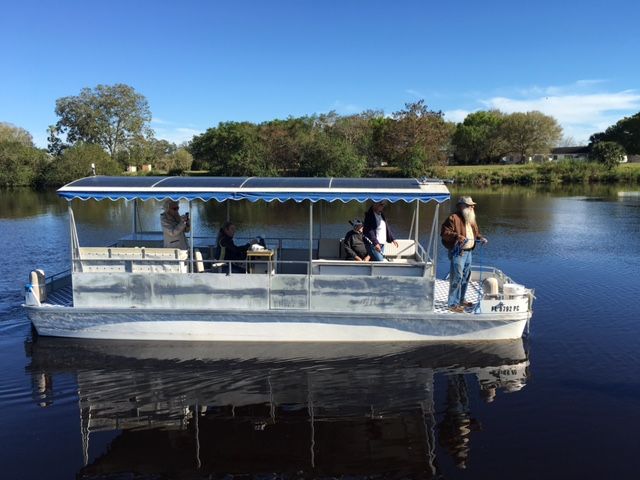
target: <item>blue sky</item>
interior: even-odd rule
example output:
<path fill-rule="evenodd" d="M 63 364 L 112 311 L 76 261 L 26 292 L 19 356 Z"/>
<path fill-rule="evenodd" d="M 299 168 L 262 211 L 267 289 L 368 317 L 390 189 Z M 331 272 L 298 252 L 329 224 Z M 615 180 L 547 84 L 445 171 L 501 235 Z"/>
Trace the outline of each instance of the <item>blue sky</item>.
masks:
<path fill-rule="evenodd" d="M 577 143 L 640 109 L 640 3 L 636 0 L 581 0 L 524 2 L 471 0 L 452 2 L 418 1 L 179 1 L 114 0 L 104 2 L 61 0 L 54 2 L 24 0 L 4 3 L 0 20 L 0 41 L 3 46 L 0 79 L 0 120 L 28 129 L 38 146 L 46 146 L 46 127 L 56 122 L 55 99 L 78 94 L 83 87 L 120 83 L 129 84 L 149 100 L 156 136 L 179 143 L 223 121 L 260 121 L 334 111 L 344 115 L 377 108 L 388 114 L 401 109 L 405 103 L 423 98 L 431 109 L 444 111 L 448 120 L 461 121 L 468 112 L 496 107 L 506 112 L 538 110 L 554 116 Z"/>

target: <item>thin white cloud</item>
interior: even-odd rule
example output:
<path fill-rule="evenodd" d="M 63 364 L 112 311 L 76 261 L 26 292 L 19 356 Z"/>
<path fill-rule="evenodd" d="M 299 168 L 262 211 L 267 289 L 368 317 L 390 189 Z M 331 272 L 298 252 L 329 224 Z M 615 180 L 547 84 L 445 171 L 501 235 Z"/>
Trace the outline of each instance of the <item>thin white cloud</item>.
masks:
<path fill-rule="evenodd" d="M 589 87 L 594 85 L 598 85 L 604 83 L 608 82 L 607 81 L 606 79 L 582 79 L 584 80 L 579 80 L 575 82 L 576 86 L 583 87 Z"/>
<path fill-rule="evenodd" d="M 580 79 L 570 84 L 564 85 L 554 85 L 544 86 L 536 85 L 514 89 L 517 95 L 524 97 L 550 96 L 575 94 L 582 93 L 597 93 L 593 91 L 593 87 L 600 85 L 608 81 L 604 79 Z"/>
<path fill-rule="evenodd" d="M 423 99 L 427 97 L 424 94 L 417 90 L 413 89 L 409 89 L 405 90 L 406 93 L 418 99 Z"/>
<path fill-rule="evenodd" d="M 363 110 L 359 105 L 346 103 L 336 100 L 330 108 L 329 110 L 333 110 L 340 114 L 354 114 L 362 112 Z"/>
<path fill-rule="evenodd" d="M 171 125 L 172 123 L 173 122 L 166 121 L 160 118 L 154 117 L 153 117 L 151 121 L 151 124 L 164 125 Z"/>
<path fill-rule="evenodd" d="M 195 135 L 199 135 L 203 133 L 203 131 L 198 129 L 183 127 L 178 127 L 174 128 L 155 128 L 155 134 L 156 138 L 166 140 L 170 142 L 174 143 L 178 145 L 186 141 L 191 141 Z"/>

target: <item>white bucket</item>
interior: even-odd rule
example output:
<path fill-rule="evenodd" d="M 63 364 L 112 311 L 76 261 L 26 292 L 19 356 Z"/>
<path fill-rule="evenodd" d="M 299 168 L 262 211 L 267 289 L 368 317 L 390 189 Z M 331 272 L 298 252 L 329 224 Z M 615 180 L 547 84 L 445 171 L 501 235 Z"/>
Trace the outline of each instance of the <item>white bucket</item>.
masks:
<path fill-rule="evenodd" d="M 524 286 L 519 284 L 511 283 L 505 283 L 503 286 L 503 292 L 506 297 L 511 298 L 521 296 L 525 294 L 526 290 Z"/>
<path fill-rule="evenodd" d="M 499 291 L 499 287 L 497 279 L 493 277 L 489 277 L 484 280 L 482 284 L 482 288 L 485 296 L 490 297 L 494 297 L 494 298 L 498 295 Z"/>
<path fill-rule="evenodd" d="M 47 297 L 46 283 L 46 279 L 44 271 L 40 269 L 36 269 L 38 270 L 31 271 L 29 279 L 37 298 L 39 302 L 44 302 Z"/>

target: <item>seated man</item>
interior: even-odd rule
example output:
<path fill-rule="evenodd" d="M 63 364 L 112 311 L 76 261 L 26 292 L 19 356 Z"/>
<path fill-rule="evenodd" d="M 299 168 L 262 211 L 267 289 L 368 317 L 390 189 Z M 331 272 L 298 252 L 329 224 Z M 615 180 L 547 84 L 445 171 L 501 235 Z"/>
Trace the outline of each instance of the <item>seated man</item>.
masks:
<path fill-rule="evenodd" d="M 236 225 L 227 220 L 220 229 L 216 243 L 216 258 L 220 261 L 226 262 L 230 260 L 246 260 L 247 251 L 251 245 L 258 243 L 255 239 L 245 245 L 239 246 L 236 245 L 233 238 L 236 231 Z M 237 273 L 244 273 L 246 272 L 245 268 L 235 264 L 232 264 L 232 272 Z"/>
<path fill-rule="evenodd" d="M 362 261 L 367 262 L 371 260 L 365 241 L 369 240 L 363 235 L 364 225 L 359 219 L 355 219 L 349 222 L 353 227 L 350 231 L 346 233 L 343 243 L 343 247 L 345 251 L 345 258 L 348 260 Z"/>

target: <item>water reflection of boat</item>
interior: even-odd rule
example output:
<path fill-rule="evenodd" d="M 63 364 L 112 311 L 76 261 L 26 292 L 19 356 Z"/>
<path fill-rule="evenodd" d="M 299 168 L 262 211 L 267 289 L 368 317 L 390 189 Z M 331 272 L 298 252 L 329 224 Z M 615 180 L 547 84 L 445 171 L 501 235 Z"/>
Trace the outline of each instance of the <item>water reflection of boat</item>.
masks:
<path fill-rule="evenodd" d="M 518 391 L 527 381 L 528 361 L 522 341 L 419 345 L 289 344 L 280 349 L 268 344 L 177 344 L 39 338 L 27 345 L 35 394 L 40 405 L 56 405 L 53 383 L 57 374 L 72 375 L 77 379 L 85 463 L 81 478 L 92 478 L 114 473 L 167 474 L 181 478 L 217 478 L 229 474 L 260 475 L 278 471 L 272 478 L 348 475 L 352 478 L 398 476 L 429 478 L 438 475 L 437 450 L 451 455 L 459 466 L 465 466 L 470 452 L 470 436 L 476 422 L 472 414 L 470 398 L 480 396 L 490 401 L 501 391 Z M 102 431 L 120 431 L 106 452 L 90 452 L 90 434 Z M 436 397 L 435 386 L 439 375 L 446 381 L 446 398 Z"/>

